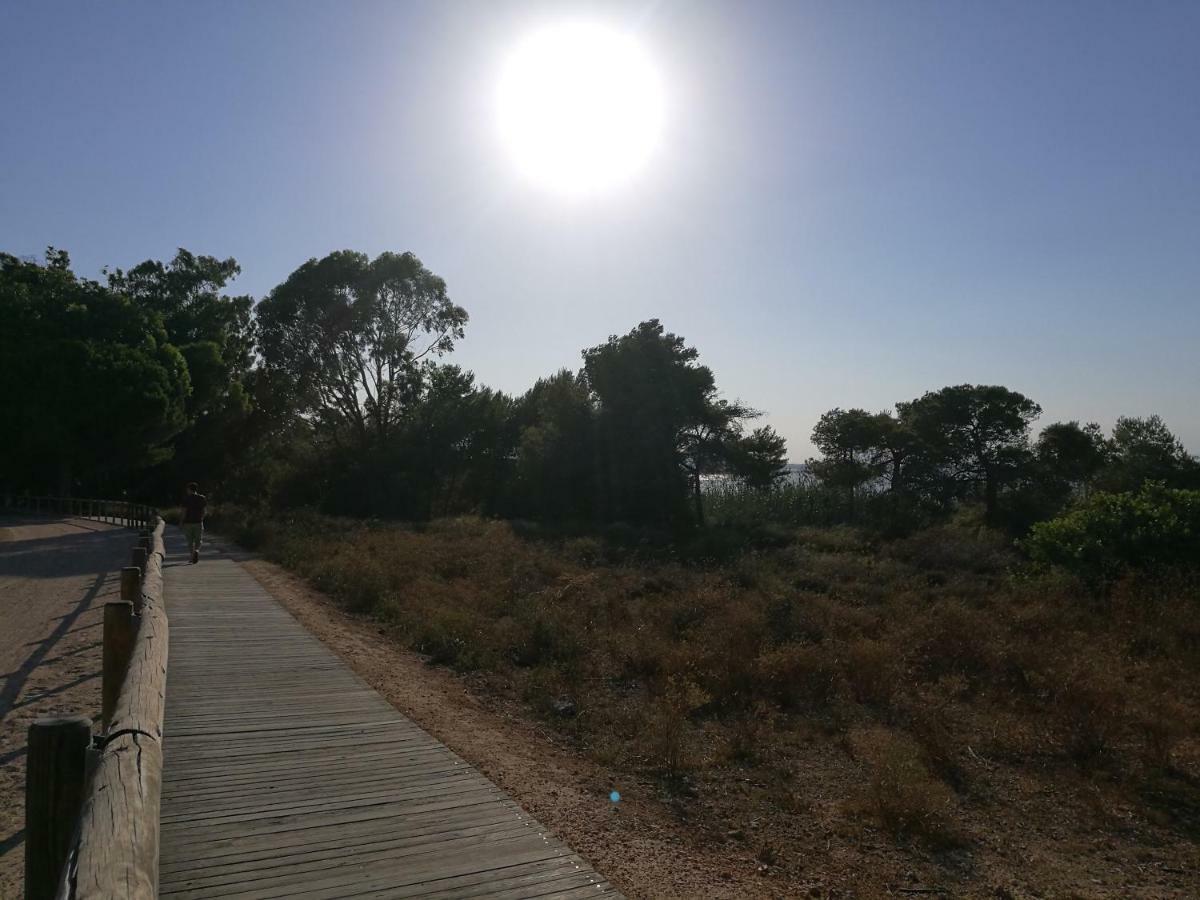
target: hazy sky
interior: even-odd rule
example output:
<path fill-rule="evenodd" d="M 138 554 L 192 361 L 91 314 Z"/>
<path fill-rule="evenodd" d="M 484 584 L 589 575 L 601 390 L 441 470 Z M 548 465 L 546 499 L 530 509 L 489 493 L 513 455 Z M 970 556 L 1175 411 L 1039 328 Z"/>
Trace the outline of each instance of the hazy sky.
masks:
<path fill-rule="evenodd" d="M 69 250 L 80 274 L 172 255 L 176 247 L 240 260 L 243 272 L 233 289 L 261 297 L 304 260 L 338 249 L 415 251 L 472 317 L 455 359 L 491 385 L 514 393 L 561 367 L 579 367 L 580 350 L 655 316 L 698 348 L 725 393 L 765 410 L 797 461 L 812 453 L 808 435 L 819 413 L 833 406 L 887 407 L 948 383 L 1003 383 L 1041 402 L 1044 422 L 1072 418 L 1110 424 L 1119 414 L 1161 413 L 1193 451 L 1200 451 L 1200 2 L 650 2 L 615 4 L 447 3 L 7 3 L 0 24 L 0 250 L 38 255 L 48 243 Z M 576 17 L 636 30 L 665 85 L 667 120 L 657 154 L 632 184 L 605 195 L 569 202 L 521 181 L 498 141 L 493 107 L 497 72 L 506 53 L 530 28 Z"/>

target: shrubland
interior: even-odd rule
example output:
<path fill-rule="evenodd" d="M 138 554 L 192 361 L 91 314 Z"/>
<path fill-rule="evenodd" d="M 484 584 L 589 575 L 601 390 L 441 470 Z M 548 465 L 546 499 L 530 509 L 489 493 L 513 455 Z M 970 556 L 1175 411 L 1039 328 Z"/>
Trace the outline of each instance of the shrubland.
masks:
<path fill-rule="evenodd" d="M 592 534 L 563 532 L 528 523 L 460 517 L 410 525 L 331 518 L 305 512 L 265 516 L 227 505 L 214 516 L 214 527 L 286 566 L 433 662 L 484 678 L 493 691 L 520 702 L 601 764 L 648 783 L 698 823 L 717 829 L 771 817 L 784 845 L 816 818 L 849 835 L 880 830 L 900 845 L 946 852 L 992 840 L 996 831 L 1055 816 L 1054 802 L 1091 809 L 1074 827 L 1103 831 L 1113 824 L 1095 809 L 1121 807 L 1130 847 L 1200 838 L 1200 576 L 1195 568 L 1128 569 L 1100 595 L 1068 569 L 1035 565 L 972 511 L 898 539 L 848 527 L 779 527 L 766 535 L 712 527 L 724 552 L 712 553 L 714 539 L 666 542 L 632 529 Z"/>

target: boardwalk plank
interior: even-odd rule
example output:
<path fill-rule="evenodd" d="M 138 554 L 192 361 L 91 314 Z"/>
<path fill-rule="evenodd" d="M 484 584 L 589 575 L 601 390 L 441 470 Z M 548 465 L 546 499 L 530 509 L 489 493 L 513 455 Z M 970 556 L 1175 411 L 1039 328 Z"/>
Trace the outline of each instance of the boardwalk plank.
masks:
<path fill-rule="evenodd" d="M 580 898 L 617 896 L 613 888 L 580 857 L 566 848 L 484 776 L 389 705 L 283 609 L 232 559 L 208 553 L 200 566 L 187 566 L 177 534 L 169 534 L 166 597 L 172 637 L 167 702 L 161 829 L 160 895 L 173 898 L 228 897 L 251 898 L 404 897 Z"/>

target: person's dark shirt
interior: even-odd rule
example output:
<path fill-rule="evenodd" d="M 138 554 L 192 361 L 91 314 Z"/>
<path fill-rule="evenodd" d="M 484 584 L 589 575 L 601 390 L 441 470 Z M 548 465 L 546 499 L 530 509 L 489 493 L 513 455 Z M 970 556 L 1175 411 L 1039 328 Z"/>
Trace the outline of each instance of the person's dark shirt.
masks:
<path fill-rule="evenodd" d="M 206 496 L 198 494 L 189 494 L 184 497 L 182 505 L 184 510 L 183 523 L 188 524 L 195 524 L 203 522 L 206 504 Z"/>

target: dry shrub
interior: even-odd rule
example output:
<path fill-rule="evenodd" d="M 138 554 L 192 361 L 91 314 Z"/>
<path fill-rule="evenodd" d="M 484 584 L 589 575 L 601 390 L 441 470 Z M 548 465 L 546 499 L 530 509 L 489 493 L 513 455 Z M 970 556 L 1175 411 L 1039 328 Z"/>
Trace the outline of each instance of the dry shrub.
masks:
<path fill-rule="evenodd" d="M 871 545 L 864 533 L 848 526 L 821 527 L 807 527 L 796 529 L 794 539 L 796 544 L 813 551 L 828 554 L 860 554 L 871 550 Z"/>
<path fill-rule="evenodd" d="M 1089 763 L 1110 749 L 1125 723 L 1126 699 L 1124 687 L 1110 669 L 1094 661 L 1079 661 L 1067 668 L 1061 676 L 1054 700 L 1055 726 L 1059 743 L 1074 760 L 1080 763 Z"/>
<path fill-rule="evenodd" d="M 948 601 L 934 606 L 912 624 L 912 641 L 916 648 L 915 661 L 918 668 L 932 678 L 953 674 L 961 674 L 973 679 L 982 679 L 994 669 L 994 654 L 997 641 L 995 623 L 988 613 L 976 610 L 956 601 Z"/>
<path fill-rule="evenodd" d="M 619 642 L 619 669 L 623 679 L 651 683 L 661 678 L 664 672 L 664 662 L 670 654 L 671 647 L 662 637 L 643 627 L 625 636 Z"/>
<path fill-rule="evenodd" d="M 951 824 L 954 807 L 954 796 L 947 786 L 932 776 L 924 764 L 920 747 L 911 738 L 880 728 L 876 728 L 857 733 L 852 740 L 857 754 L 866 761 L 869 770 L 867 791 L 865 799 L 868 810 L 898 840 L 915 837 L 943 846 L 958 843 L 959 839 Z"/>
<path fill-rule="evenodd" d="M 938 777 L 960 791 L 966 787 L 967 774 L 961 762 L 964 741 L 956 736 L 964 731 L 956 700 L 964 688 L 962 677 L 949 676 L 931 688 L 919 692 L 904 704 L 902 711 L 909 733 L 920 747 L 924 761 Z"/>
<path fill-rule="evenodd" d="M 572 609 L 559 598 L 542 596 L 517 598 L 510 605 L 510 618 L 504 633 L 505 644 L 504 649 L 515 664 L 522 667 L 530 667 L 550 662 L 565 665 L 576 663 L 582 652 L 582 643 L 586 636 L 586 621 L 572 615 Z"/>
<path fill-rule="evenodd" d="M 603 542 L 593 537 L 579 537 L 565 541 L 563 545 L 563 552 L 568 558 L 581 565 L 590 567 L 598 565 L 604 561 L 605 555 Z"/>
<path fill-rule="evenodd" d="M 677 778 L 695 770 L 700 761 L 696 748 L 690 717 L 694 710 L 706 704 L 711 698 L 702 688 L 688 681 L 672 680 L 668 687 L 668 692 L 650 703 L 644 727 L 638 739 L 638 746 L 652 768 L 667 778 Z"/>
<path fill-rule="evenodd" d="M 1002 533 L 982 528 L 966 528 L 959 526 L 947 525 L 926 529 L 887 545 L 887 553 L 924 570 L 952 572 L 965 572 L 980 575 L 1001 573 L 1017 559 L 1010 542 Z"/>
<path fill-rule="evenodd" d="M 1181 703 L 1159 697 L 1153 706 L 1143 710 L 1136 722 L 1143 740 L 1143 757 L 1146 764 L 1159 769 L 1169 769 L 1172 765 L 1172 755 L 1177 745 L 1188 736 L 1188 712 Z"/>
<path fill-rule="evenodd" d="M 759 691 L 759 678 L 756 660 L 765 641 L 766 625 L 762 610 L 755 604 L 733 601 L 728 603 L 713 616 L 696 640 L 679 645 L 682 652 L 678 659 L 678 668 L 671 671 L 685 671 L 712 696 L 714 708 L 744 707 Z"/>
<path fill-rule="evenodd" d="M 478 623 L 475 617 L 462 610 L 441 606 L 427 607 L 419 620 L 412 637 L 415 649 L 427 655 L 432 663 L 449 665 L 462 670 L 487 667 L 489 661 L 479 641 L 475 639 Z"/>
<path fill-rule="evenodd" d="M 759 688 L 762 694 L 774 700 L 785 710 L 792 710 L 805 703 L 827 706 L 839 692 L 840 674 L 836 658 L 826 646 L 813 644 L 788 644 L 765 651 L 757 660 Z"/>
<path fill-rule="evenodd" d="M 843 672 L 854 696 L 859 702 L 883 706 L 890 701 L 896 689 L 899 670 L 899 661 L 896 649 L 883 641 L 863 638 L 849 642 L 843 649 Z"/>
<path fill-rule="evenodd" d="M 555 707 L 558 700 L 569 699 L 573 704 L 577 700 L 572 695 L 571 686 L 559 670 L 551 666 L 542 666 L 531 670 L 523 680 L 521 691 L 522 698 L 541 718 L 554 718 L 563 714 Z M 573 714 L 578 715 L 578 709 Z"/>
<path fill-rule="evenodd" d="M 774 711 L 764 702 L 755 703 L 754 709 L 731 723 L 726 732 L 725 754 L 728 759 L 742 765 L 752 766 L 761 763 L 763 751 L 772 745 L 776 730 Z"/>

